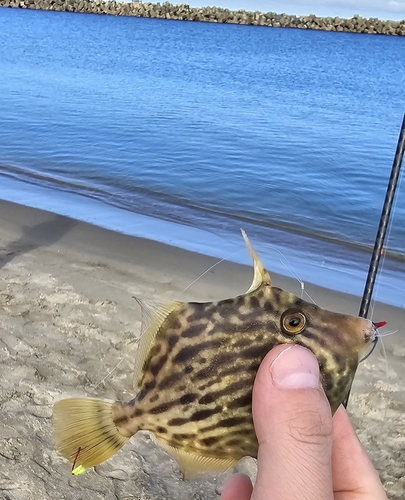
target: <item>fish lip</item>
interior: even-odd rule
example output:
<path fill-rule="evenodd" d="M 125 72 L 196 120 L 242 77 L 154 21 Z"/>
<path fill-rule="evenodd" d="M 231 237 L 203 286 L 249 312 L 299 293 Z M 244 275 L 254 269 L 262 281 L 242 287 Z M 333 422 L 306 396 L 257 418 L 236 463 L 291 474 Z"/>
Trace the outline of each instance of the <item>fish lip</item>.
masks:
<path fill-rule="evenodd" d="M 379 330 L 379 328 L 381 328 L 386 325 L 385 321 L 381 322 L 371 322 L 370 330 L 366 333 L 366 339 L 367 341 L 376 343 L 380 337 Z"/>
<path fill-rule="evenodd" d="M 376 342 L 378 339 L 378 332 L 377 327 L 375 323 L 370 321 L 370 325 L 368 330 L 365 334 L 365 340 L 368 342 Z"/>
<path fill-rule="evenodd" d="M 377 345 L 379 338 L 377 333 L 373 339 L 369 341 L 372 345 L 373 344 L 370 350 L 364 355 L 359 359 L 359 363 L 360 363 L 367 359 L 372 354 L 374 350 Z"/>
<path fill-rule="evenodd" d="M 360 363 L 369 357 L 373 352 L 378 342 L 379 338 L 377 326 L 374 322 L 368 320 L 369 322 L 369 326 L 365 333 L 365 337 L 364 337 L 367 344 L 372 344 L 372 347 L 359 359 L 359 363 Z M 366 351 L 366 346 L 365 349 Z"/>

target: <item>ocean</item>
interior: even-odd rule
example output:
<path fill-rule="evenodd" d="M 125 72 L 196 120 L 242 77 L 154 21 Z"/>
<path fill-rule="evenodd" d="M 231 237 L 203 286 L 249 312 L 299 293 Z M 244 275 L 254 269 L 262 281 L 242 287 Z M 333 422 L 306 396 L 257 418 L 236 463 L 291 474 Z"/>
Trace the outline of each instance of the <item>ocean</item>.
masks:
<path fill-rule="evenodd" d="M 360 296 L 363 289 L 405 106 L 405 38 L 371 35 L 90 15 L 0 8 L 0 198 L 66 215 L 128 234 L 153 239 L 190 250 L 238 262 L 250 263 L 238 228 L 244 228 L 269 270 Z M 405 184 L 399 186 L 375 299 L 405 308 Z"/>

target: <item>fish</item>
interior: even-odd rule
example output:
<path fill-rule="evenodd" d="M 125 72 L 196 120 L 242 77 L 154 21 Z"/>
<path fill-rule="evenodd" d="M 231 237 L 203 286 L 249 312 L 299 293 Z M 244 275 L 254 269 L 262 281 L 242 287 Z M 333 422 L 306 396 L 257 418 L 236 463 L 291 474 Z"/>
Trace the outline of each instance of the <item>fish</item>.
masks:
<path fill-rule="evenodd" d="M 273 285 L 269 273 L 263 266 L 243 229 L 242 234 L 253 261 L 254 273 L 251 285 L 245 294 L 215 302 L 186 302 L 176 301 L 165 303 L 138 300 L 142 308 L 143 334 L 140 339 L 135 361 L 135 382 L 136 396 L 130 401 L 109 401 L 93 398 L 74 398 L 57 401 L 53 408 L 54 434 L 58 451 L 73 464 L 72 473 L 76 475 L 109 459 L 138 431 L 149 431 L 152 438 L 177 461 L 185 479 L 201 474 L 210 473 L 217 474 L 232 467 L 244 456 L 257 457 L 258 445 L 252 418 L 252 390 L 256 374 L 262 360 L 273 347 L 280 344 L 298 344 L 314 352 L 320 367 L 320 378 L 333 414 L 349 393 L 358 365 L 365 353 L 378 338 L 376 327 L 370 320 L 325 310 Z"/>

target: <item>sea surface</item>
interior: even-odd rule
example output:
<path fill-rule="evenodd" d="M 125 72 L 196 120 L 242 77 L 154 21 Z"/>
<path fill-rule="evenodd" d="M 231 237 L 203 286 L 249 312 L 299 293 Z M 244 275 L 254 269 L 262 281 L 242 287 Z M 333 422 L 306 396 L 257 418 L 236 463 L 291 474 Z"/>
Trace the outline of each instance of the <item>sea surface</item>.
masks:
<path fill-rule="evenodd" d="M 396 37 L 65 13 L 0 8 L 0 198 L 52 211 L 129 234 L 154 239 L 194 251 L 249 264 L 239 229 L 243 226 L 269 269 L 361 297 L 405 107 L 405 37 Z M 374 298 L 405 308 L 405 184 L 399 185 L 383 264 Z"/>

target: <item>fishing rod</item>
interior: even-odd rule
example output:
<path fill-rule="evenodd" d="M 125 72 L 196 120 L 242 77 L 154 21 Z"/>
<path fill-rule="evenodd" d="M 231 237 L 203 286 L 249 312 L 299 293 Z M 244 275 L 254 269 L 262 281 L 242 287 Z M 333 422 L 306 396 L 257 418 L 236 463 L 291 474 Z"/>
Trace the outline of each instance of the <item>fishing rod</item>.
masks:
<path fill-rule="evenodd" d="M 379 265 L 380 258 L 384 251 L 383 247 L 386 233 L 389 222 L 391 211 L 400 173 L 405 147 L 405 113 L 404 115 L 397 145 L 390 177 L 387 189 L 376 238 L 363 294 L 359 314 L 360 317 L 367 318 L 376 277 Z M 350 389 L 343 404 L 346 409 L 348 402 L 350 395 Z M 376 344 L 375 342 L 373 350 Z"/>

